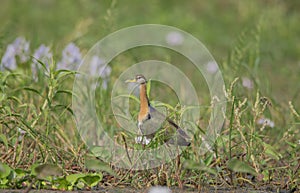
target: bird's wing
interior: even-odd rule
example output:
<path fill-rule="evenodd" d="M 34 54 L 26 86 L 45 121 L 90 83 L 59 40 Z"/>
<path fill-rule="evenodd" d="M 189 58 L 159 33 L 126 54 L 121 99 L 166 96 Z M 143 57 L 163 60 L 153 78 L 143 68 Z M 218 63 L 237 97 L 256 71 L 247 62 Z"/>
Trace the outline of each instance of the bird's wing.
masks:
<path fill-rule="evenodd" d="M 149 135 L 153 134 L 154 135 L 157 131 L 158 130 L 162 127 L 162 125 L 165 121 L 166 120 L 166 116 L 158 111 L 154 108 L 151 105 L 149 108 L 149 119 L 145 120 L 141 126 L 142 133 L 145 135 Z"/>
<path fill-rule="evenodd" d="M 176 132 L 170 135 L 174 135 L 172 136 L 174 137 L 170 136 L 171 137 L 169 141 L 170 144 L 175 144 L 183 146 L 189 146 L 190 144 L 190 142 L 188 142 L 189 137 L 184 130 L 173 121 L 165 116 L 165 115 L 161 113 L 154 108 L 150 106 L 150 115 L 151 117 L 149 121 L 152 119 L 152 124 L 156 124 L 158 123 L 160 124 L 155 126 L 161 126 L 161 125 L 165 120 L 176 129 Z"/>
<path fill-rule="evenodd" d="M 166 120 L 166 115 L 165 115 L 157 110 L 153 107 L 151 105 L 149 106 L 150 112 L 149 112 L 152 119 L 152 117 L 158 120 L 163 122 L 164 121 Z"/>

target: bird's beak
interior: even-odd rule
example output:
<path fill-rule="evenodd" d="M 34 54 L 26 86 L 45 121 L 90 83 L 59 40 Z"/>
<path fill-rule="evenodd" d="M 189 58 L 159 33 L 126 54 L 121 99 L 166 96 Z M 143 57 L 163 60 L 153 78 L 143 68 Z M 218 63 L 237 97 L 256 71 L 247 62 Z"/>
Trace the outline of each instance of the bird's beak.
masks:
<path fill-rule="evenodd" d="M 132 83 L 136 82 L 136 79 L 130 79 L 125 81 L 127 83 Z"/>

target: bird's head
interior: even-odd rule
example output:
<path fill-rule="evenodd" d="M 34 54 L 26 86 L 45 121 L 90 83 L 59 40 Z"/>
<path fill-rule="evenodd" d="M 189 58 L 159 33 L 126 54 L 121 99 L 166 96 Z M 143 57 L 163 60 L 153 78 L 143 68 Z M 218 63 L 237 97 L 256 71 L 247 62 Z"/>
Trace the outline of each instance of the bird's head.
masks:
<path fill-rule="evenodd" d="M 130 80 L 126 80 L 127 83 L 131 82 L 135 82 L 141 84 L 143 84 L 147 82 L 146 78 L 142 75 L 136 75 L 136 77 L 135 78 Z"/>

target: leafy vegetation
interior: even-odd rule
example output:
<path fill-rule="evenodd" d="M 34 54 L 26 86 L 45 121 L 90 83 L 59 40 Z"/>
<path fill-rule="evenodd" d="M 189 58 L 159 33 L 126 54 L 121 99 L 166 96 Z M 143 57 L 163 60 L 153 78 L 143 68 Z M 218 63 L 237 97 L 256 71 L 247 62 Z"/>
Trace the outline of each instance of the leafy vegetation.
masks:
<path fill-rule="evenodd" d="M 173 1 L 156 1 L 142 4 L 138 1 L 131 1 L 133 8 L 126 8 L 127 1 L 42 1 L 27 3 L 20 1 L 2 1 L 0 11 L 3 16 L 10 19 L 0 21 L 3 28 L 0 32 L 0 53 L 2 63 L 0 74 L 0 188 L 26 188 L 67 190 L 96 188 L 102 186 L 130 186 L 137 188 L 154 185 L 176 186 L 197 189 L 205 187 L 233 187 L 269 188 L 275 190 L 299 190 L 300 178 L 300 137 L 299 68 L 299 30 L 298 21 L 300 16 L 297 10 L 300 4 L 288 2 L 255 1 L 241 3 L 237 1 L 218 1 L 210 3 L 194 1 L 184 4 Z M 76 128 L 71 107 L 72 94 L 72 85 L 77 67 L 88 48 L 100 38 L 122 27 L 149 22 L 173 25 L 189 32 L 202 40 L 216 57 L 221 69 L 226 85 L 225 89 L 227 108 L 222 132 L 212 148 L 203 155 L 195 150 L 201 143 L 211 113 L 211 101 L 208 90 L 204 81 L 196 75 L 186 59 L 179 54 L 159 48 L 138 48 L 127 51 L 111 61 L 110 67 L 100 79 L 96 91 L 96 105 L 98 117 L 105 123 L 104 128 L 119 143 L 127 147 L 143 148 L 134 142 L 135 136 L 124 132 L 115 120 L 109 103 L 112 86 L 119 75 L 132 64 L 149 58 L 166 61 L 180 68 L 182 63 L 187 64 L 185 71 L 193 81 L 200 81 L 196 87 L 201 97 L 203 110 L 199 122 L 194 123 L 197 129 L 191 144 L 182 154 L 180 158 L 153 169 L 138 171 L 115 168 L 113 163 L 107 163 L 95 158 L 81 138 Z M 173 91 L 154 81 L 149 81 L 148 92 L 151 99 L 162 102 L 154 105 L 165 107 L 172 118 L 178 120 L 186 107 L 182 107 L 175 98 L 170 100 Z M 16 63 L 3 63 L 8 44 L 20 49 L 12 53 Z M 131 115 L 137 116 L 139 99 L 130 95 Z M 41 11 L 49 7 L 57 16 L 50 17 L 48 11 Z M 31 48 L 39 47 L 33 52 L 27 47 L 27 39 Z M 70 15 L 61 10 L 66 7 L 70 10 Z M 19 35 L 26 38 L 13 41 Z M 164 10 L 173 10 L 172 14 Z M 69 20 L 66 24 L 62 18 Z M 41 46 L 45 43 L 52 46 Z M 144 11 L 147 16 L 141 16 Z M 33 25 L 37 27 L 27 27 Z"/>

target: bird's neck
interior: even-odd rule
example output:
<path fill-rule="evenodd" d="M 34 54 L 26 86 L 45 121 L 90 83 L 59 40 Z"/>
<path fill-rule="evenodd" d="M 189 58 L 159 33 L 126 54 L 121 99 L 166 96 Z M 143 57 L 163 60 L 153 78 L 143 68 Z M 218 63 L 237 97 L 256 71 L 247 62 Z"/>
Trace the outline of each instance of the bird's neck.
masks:
<path fill-rule="evenodd" d="M 147 94 L 146 83 L 144 83 L 140 85 L 140 111 L 143 111 L 140 113 L 145 114 L 149 112 L 149 100 L 147 96 Z"/>

